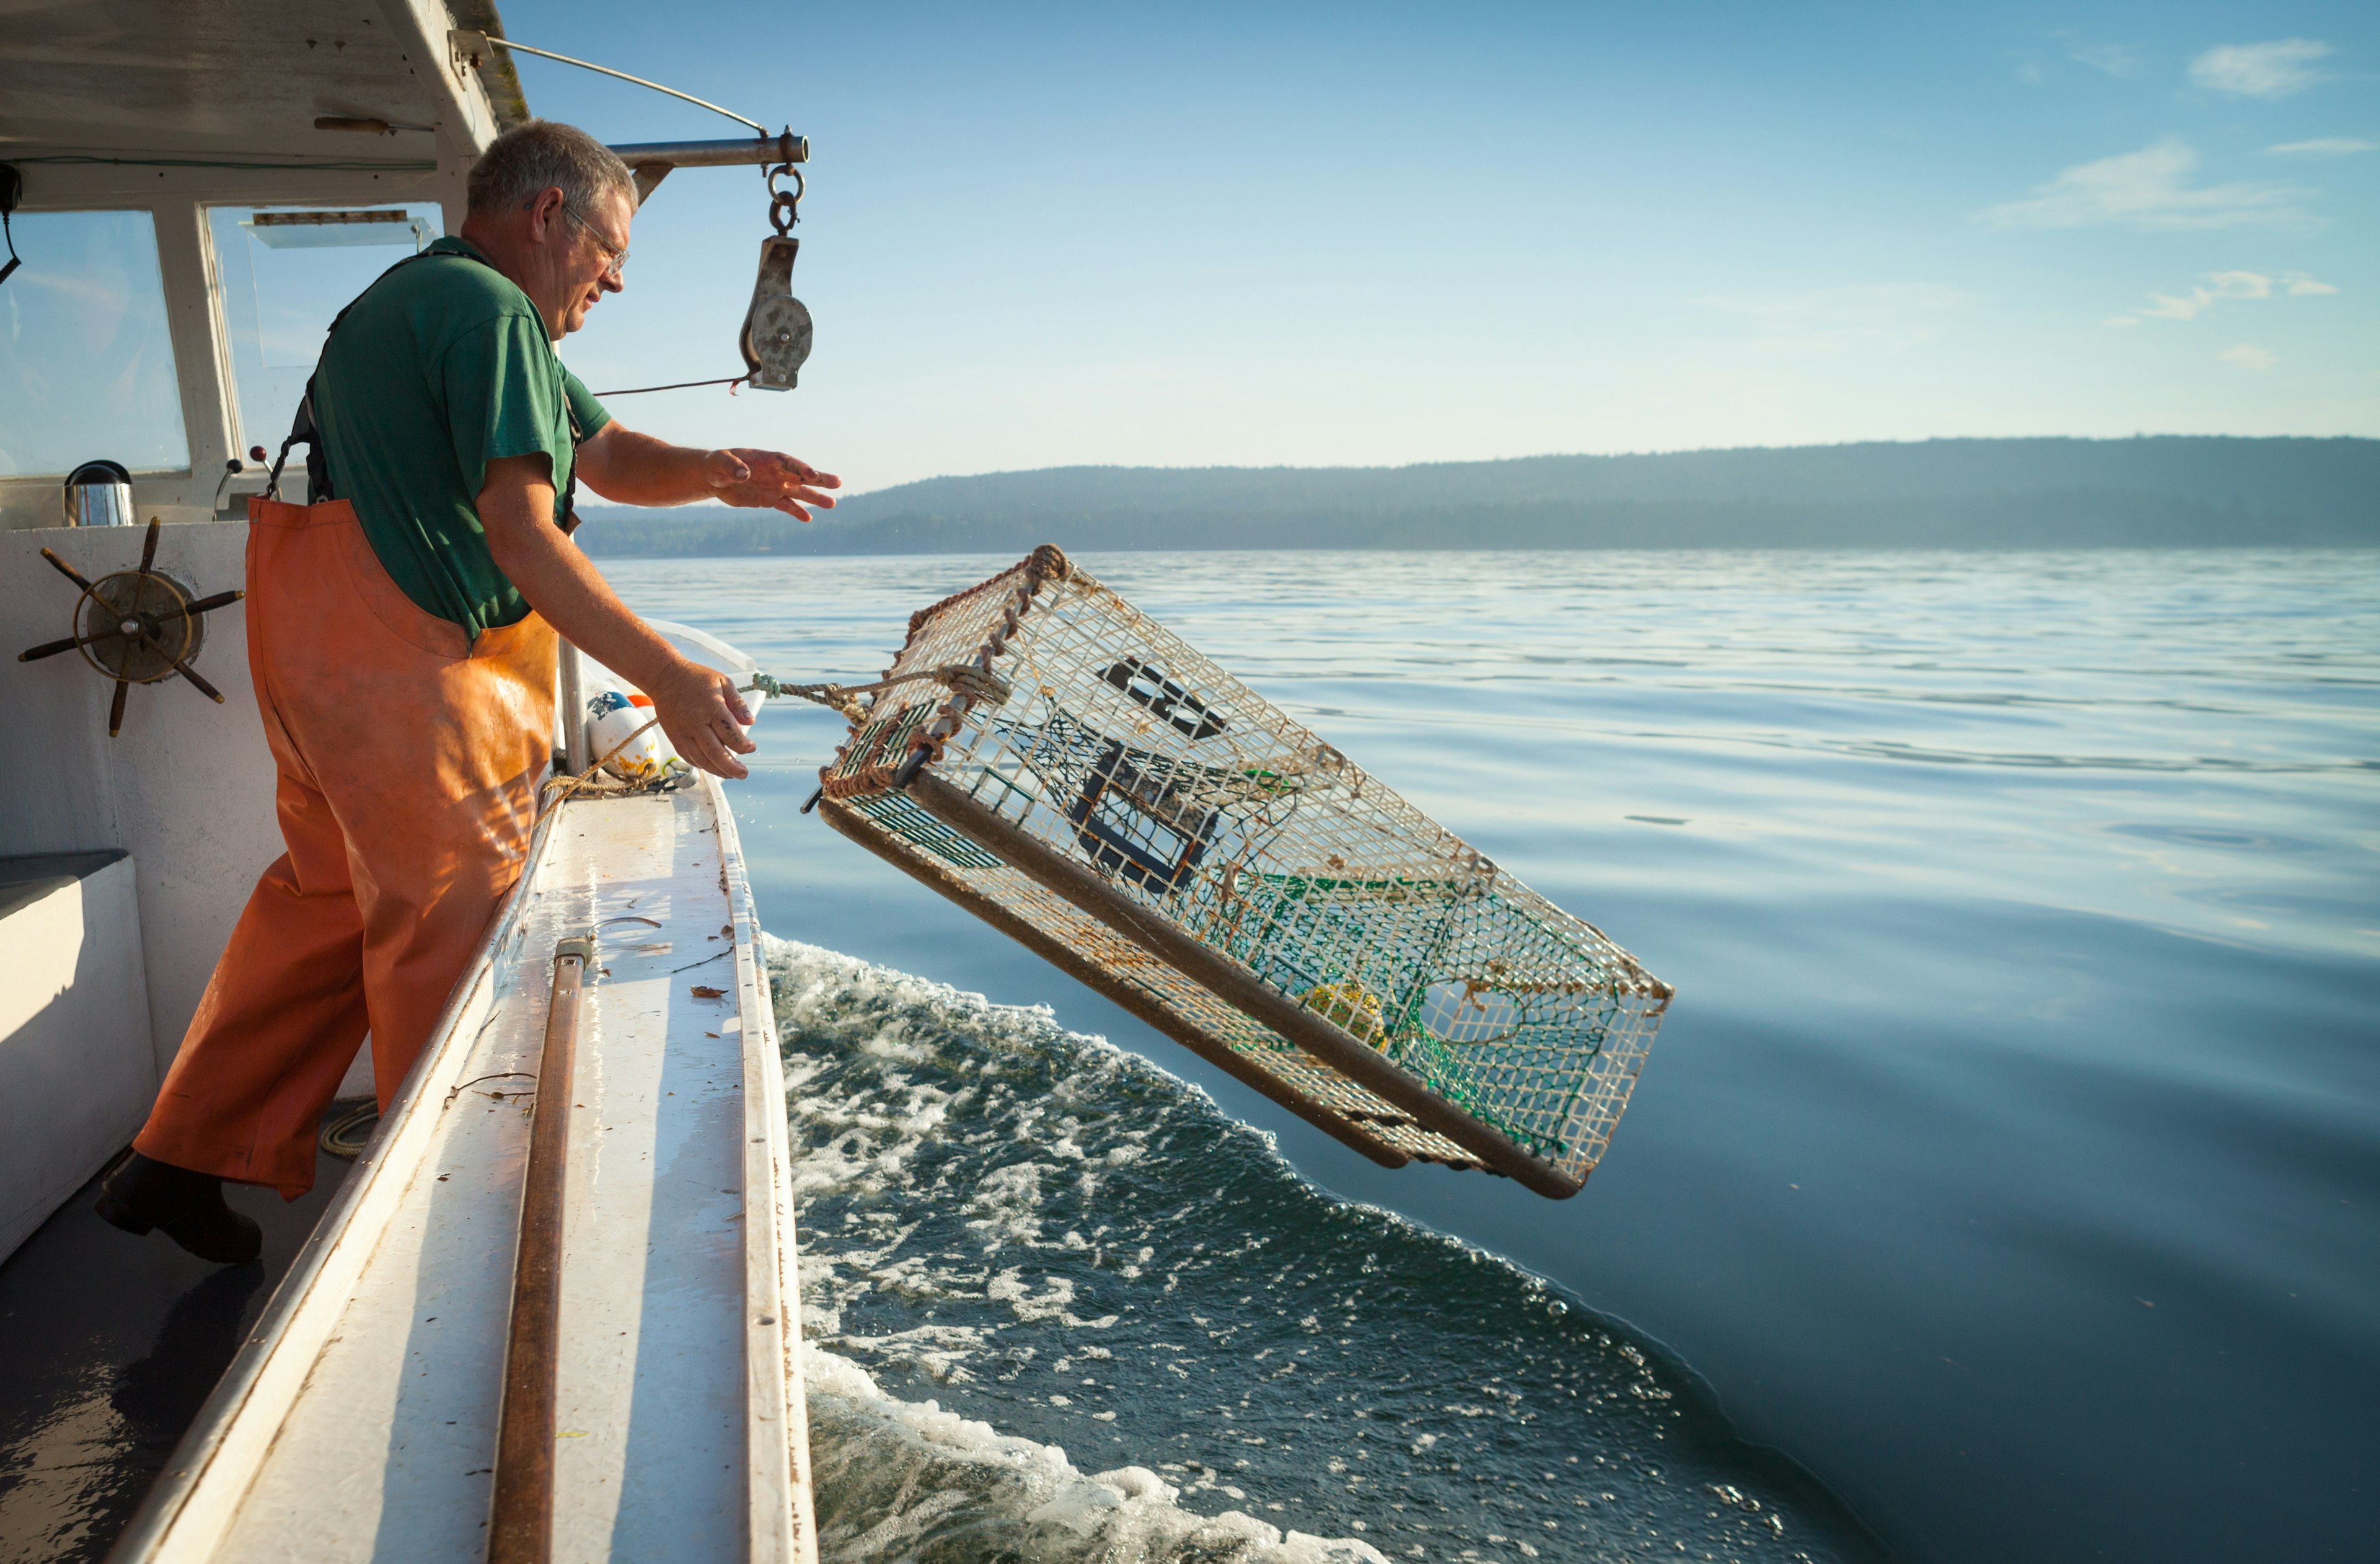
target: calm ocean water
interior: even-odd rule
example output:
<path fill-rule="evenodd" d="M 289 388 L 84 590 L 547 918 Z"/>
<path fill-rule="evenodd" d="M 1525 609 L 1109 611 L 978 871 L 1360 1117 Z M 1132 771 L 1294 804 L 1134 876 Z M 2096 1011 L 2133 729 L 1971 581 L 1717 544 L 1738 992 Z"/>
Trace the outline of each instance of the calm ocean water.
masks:
<path fill-rule="evenodd" d="M 821 1504 L 832 1553 L 850 1558 L 1451 1558 L 2372 1559 L 2380 1540 L 2380 576 L 2369 553 L 2160 552 L 2013 555 L 1875 553 L 1087 555 L 1082 563 L 1555 900 L 1602 926 L 1681 990 L 1609 1157 L 1576 1200 L 1548 1205 L 1499 1180 L 1363 1163 L 796 812 L 841 724 L 783 705 L 763 714 L 761 767 L 735 794 L 776 964 L 803 1175 Z M 611 561 L 606 571 L 641 611 L 705 625 L 795 678 L 874 673 L 917 609 L 1006 560 Z"/>

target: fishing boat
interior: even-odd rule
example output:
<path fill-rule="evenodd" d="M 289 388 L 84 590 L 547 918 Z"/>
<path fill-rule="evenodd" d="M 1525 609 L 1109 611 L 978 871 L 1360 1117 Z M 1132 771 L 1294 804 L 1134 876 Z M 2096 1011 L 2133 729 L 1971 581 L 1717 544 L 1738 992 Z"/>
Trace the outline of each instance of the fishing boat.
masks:
<path fill-rule="evenodd" d="M 70 1449 L 91 1376 L 48 1411 L 35 1476 L 115 1465 L 146 1488 L 134 1514 L 52 1502 L 84 1556 L 103 1529 L 118 1559 L 815 1558 L 786 1099 L 761 932 L 726 794 L 651 741 L 633 688 L 567 645 L 557 670 L 554 762 L 524 869 L 405 1080 L 375 1083 L 359 1055 L 322 1146 L 354 1157 L 236 1351 L 194 1351 L 212 1279 L 154 1290 L 151 1366 L 208 1381 L 188 1405 L 140 1393 L 154 1468 Z M 141 1125 L 260 868 L 280 855 L 273 779 L 238 612 L 249 508 L 335 313 L 384 266 L 462 224 L 467 170 L 526 106 L 499 18 L 479 0 L 396 0 L 343 20 L 284 0 L 109 0 L 0 42 L 0 198 L 30 253 L 0 284 L 0 622 L 18 637 L 0 691 L 19 758 L 0 791 L 0 1318 L 47 1313 L 42 1267 L 104 1271 L 137 1253 L 63 1242 L 91 1224 L 89 1184 Z M 915 615 L 896 661 L 871 684 L 791 684 L 697 625 L 653 626 L 751 694 L 819 700 L 850 724 L 812 802 L 828 825 L 1375 1163 L 1499 1174 L 1555 1200 L 1579 1193 L 1621 1116 L 1672 992 L 1597 927 L 1561 911 L 1050 546 Z M 645 200 L 677 168 L 764 170 L 771 227 L 738 341 L 749 385 L 788 391 L 809 347 L 809 316 L 789 289 L 805 139 L 747 120 L 741 139 L 616 146 Z M 1092 1477 L 1108 1508 L 1172 1489 L 1136 1467 Z"/>
<path fill-rule="evenodd" d="M 0 796 L 0 1257 L 57 1223 L 91 1223 L 89 1183 L 139 1129 L 259 870 L 279 855 L 273 780 L 237 611 L 248 511 L 332 313 L 375 271 L 463 221 L 466 170 L 494 136 L 528 115 L 494 8 L 481 0 L 393 0 L 334 13 L 291 0 L 108 0 L 28 14 L 0 40 L 0 185 L 22 266 L 0 284 L 0 622 L 11 635 L 0 690 L 14 754 Z M 589 782 L 551 791 L 523 876 L 449 1000 L 442 1021 L 236 1352 L 113 1548 L 120 1560 L 534 1558 L 813 1558 L 783 1085 L 750 890 L 726 799 L 708 776 L 630 787 L 591 764 L 585 697 L 610 676 L 565 649 L 557 773 Z M 674 167 L 797 164 L 807 145 L 788 133 L 625 149 L 645 195 Z M 667 627 L 694 656 L 739 672 L 750 662 L 695 627 Z M 165 1243 L 109 1234 L 115 1246 L 76 1249 L 100 1267 Z M 152 1302 L 164 1335 L 196 1288 Z M 373 1092 L 366 1049 L 341 1096 Z"/>

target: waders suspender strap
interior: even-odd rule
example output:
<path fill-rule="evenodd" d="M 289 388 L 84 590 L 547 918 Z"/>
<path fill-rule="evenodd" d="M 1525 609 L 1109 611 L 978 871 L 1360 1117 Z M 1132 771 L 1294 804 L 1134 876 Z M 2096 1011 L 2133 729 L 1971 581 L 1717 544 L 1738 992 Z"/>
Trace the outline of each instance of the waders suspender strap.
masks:
<path fill-rule="evenodd" d="M 326 445 L 314 413 L 320 358 L 315 371 L 310 375 L 288 436 L 283 443 L 269 475 L 264 497 L 277 501 L 279 481 L 292 446 L 300 443 L 307 444 L 308 503 L 324 503 L 336 498 L 328 468 Z M 578 525 L 574 506 L 577 479 L 576 452 L 585 438 L 565 391 L 564 403 L 573 450 L 572 470 L 565 486 L 561 527 L 566 536 Z M 430 250 L 408 257 L 390 267 L 373 285 L 400 268 L 429 259 L 450 258 L 486 264 L 460 252 Z M 363 295 L 359 295 L 336 315 L 326 332 L 325 354 L 329 339 Z"/>
<path fill-rule="evenodd" d="M 564 406 L 572 444 L 573 455 L 571 473 L 565 486 L 560 527 L 565 537 L 573 533 L 580 521 L 574 510 L 578 474 L 577 454 L 585 438 L 580 427 L 577 414 L 565 389 Z"/>

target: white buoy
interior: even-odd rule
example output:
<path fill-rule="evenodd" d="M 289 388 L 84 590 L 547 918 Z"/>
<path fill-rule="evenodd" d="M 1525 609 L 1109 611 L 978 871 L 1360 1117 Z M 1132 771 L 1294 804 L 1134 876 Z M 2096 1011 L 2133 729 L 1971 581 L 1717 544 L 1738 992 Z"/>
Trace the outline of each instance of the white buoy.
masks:
<path fill-rule="evenodd" d="M 627 687 L 598 687 L 587 699 L 589 746 L 593 756 L 609 756 L 602 768 L 614 777 L 633 784 L 650 783 L 686 768 L 659 725 L 638 733 L 655 715 L 651 697 Z"/>

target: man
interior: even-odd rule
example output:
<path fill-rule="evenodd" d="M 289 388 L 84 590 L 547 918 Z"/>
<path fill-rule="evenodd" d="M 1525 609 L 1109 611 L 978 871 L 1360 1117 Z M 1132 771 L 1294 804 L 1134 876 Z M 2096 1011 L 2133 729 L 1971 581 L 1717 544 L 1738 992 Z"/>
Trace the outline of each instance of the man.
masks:
<path fill-rule="evenodd" d="M 136 1234 L 160 1228 L 190 1253 L 226 1264 L 257 1255 L 259 1227 L 224 1202 L 222 1179 L 269 1185 L 293 1199 L 311 1186 L 318 1120 L 367 1032 L 382 1109 L 407 1072 L 525 859 L 552 742 L 558 633 L 646 692 L 678 754 L 706 771 L 740 778 L 750 715 L 727 676 L 685 659 L 624 606 L 563 528 L 573 472 L 605 498 L 650 506 L 710 498 L 808 517 L 840 481 L 779 452 L 680 448 L 623 428 L 561 364 L 552 347 L 608 293 L 621 292 L 635 198 L 631 171 L 599 142 L 569 126 L 534 121 L 498 138 L 470 172 L 467 223 L 374 283 L 333 326 L 314 382 L 314 408 L 331 492 L 308 505 L 251 502 L 247 606 L 252 680 L 277 770 L 277 810 L 287 853 L 265 871 L 242 914 L 133 1152 L 104 1182 L 99 1214 Z"/>

